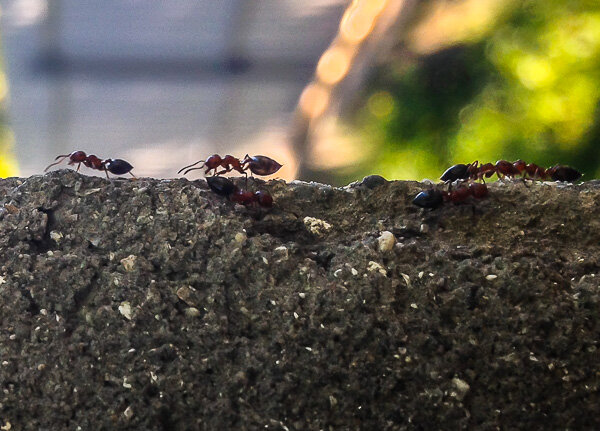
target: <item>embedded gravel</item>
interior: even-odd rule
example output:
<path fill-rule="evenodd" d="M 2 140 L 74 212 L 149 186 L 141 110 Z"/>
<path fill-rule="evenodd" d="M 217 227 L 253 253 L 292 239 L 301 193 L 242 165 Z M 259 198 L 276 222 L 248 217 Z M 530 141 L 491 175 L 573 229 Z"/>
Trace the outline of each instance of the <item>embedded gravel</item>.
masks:
<path fill-rule="evenodd" d="M 0 428 L 4 430 L 87 430 L 91 429 L 208 430 L 599 429 L 600 341 L 600 183 L 593 181 L 578 185 L 514 182 L 490 185 L 489 199 L 427 211 L 411 205 L 411 199 L 428 185 L 412 182 L 389 182 L 375 175 L 341 189 L 315 183 L 249 180 L 248 188 L 270 190 L 276 205 L 269 211 L 235 205 L 209 191 L 204 180 L 104 179 L 61 169 L 43 176 L 0 180 Z"/>

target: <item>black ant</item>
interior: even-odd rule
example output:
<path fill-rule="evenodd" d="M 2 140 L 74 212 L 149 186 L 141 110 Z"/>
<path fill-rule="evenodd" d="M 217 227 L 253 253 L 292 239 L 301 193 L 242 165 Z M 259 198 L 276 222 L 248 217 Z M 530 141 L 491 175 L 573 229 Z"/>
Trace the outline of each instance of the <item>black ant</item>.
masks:
<path fill-rule="evenodd" d="M 179 170 L 178 174 L 185 170 L 184 175 L 193 170 L 206 168 L 205 175 L 208 175 L 211 170 L 213 171 L 213 176 L 224 174 L 234 170 L 246 176 L 249 169 L 253 174 L 264 176 L 274 174 L 283 166 L 269 157 L 259 155 L 251 157 L 247 155 L 241 160 L 230 155 L 226 155 L 222 159 L 219 155 L 215 154 L 209 157 L 204 161 L 198 161 Z M 217 171 L 220 166 L 224 170 Z M 202 165 L 195 167 L 198 163 L 202 163 Z"/>
<path fill-rule="evenodd" d="M 229 178 L 218 176 L 212 176 L 205 179 L 212 191 L 221 196 L 227 197 L 230 201 L 241 204 L 245 206 L 257 205 L 264 208 L 269 208 L 273 206 L 273 199 L 269 192 L 263 191 L 252 192 L 238 188 Z"/>
<path fill-rule="evenodd" d="M 489 192 L 486 185 L 482 183 L 471 183 L 468 185 L 462 185 L 454 190 L 446 191 L 442 191 L 434 188 L 421 192 L 413 199 L 412 203 L 420 207 L 433 209 L 437 208 L 447 201 L 449 202 L 460 203 L 464 202 L 471 196 L 477 199 L 482 199 L 488 196 Z"/>
<path fill-rule="evenodd" d="M 66 155 L 60 155 L 55 158 L 57 161 L 51 164 L 44 169 L 44 173 L 51 167 L 60 163 L 67 158 L 69 158 L 68 165 L 78 164 L 76 171 L 79 171 L 81 164 L 89 168 L 97 170 L 105 171 L 107 178 L 109 172 L 115 175 L 123 175 L 128 173 L 135 178 L 135 175 L 130 171 L 134 168 L 131 164 L 124 160 L 120 159 L 108 159 L 102 160 L 94 155 L 86 155 L 86 153 L 82 151 L 75 151 Z"/>

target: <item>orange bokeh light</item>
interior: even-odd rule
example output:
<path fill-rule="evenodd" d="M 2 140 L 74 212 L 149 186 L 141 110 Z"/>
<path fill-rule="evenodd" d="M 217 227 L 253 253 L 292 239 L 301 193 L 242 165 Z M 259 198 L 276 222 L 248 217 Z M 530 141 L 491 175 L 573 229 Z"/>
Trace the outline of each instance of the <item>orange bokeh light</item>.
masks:
<path fill-rule="evenodd" d="M 299 105 L 304 115 L 310 118 L 315 118 L 321 115 L 325 110 L 329 102 L 330 96 L 330 89 L 322 85 L 313 82 L 305 88 L 300 97 Z"/>
<path fill-rule="evenodd" d="M 323 82 L 330 85 L 336 84 L 345 77 L 349 69 L 353 54 L 351 49 L 338 46 L 334 46 L 326 51 L 322 56 L 317 65 L 317 77 Z"/>
<path fill-rule="evenodd" d="M 353 44 L 357 44 L 363 41 L 371 32 L 374 26 L 377 17 L 382 11 L 386 4 L 386 0 L 364 0 L 360 1 L 355 1 L 346 11 L 342 19 L 340 26 L 340 36 L 347 42 Z"/>

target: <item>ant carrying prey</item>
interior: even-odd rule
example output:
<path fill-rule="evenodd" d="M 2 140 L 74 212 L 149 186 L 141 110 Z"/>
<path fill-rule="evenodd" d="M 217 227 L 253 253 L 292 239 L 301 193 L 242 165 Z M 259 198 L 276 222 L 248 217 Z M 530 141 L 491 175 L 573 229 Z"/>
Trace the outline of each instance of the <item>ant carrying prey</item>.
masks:
<path fill-rule="evenodd" d="M 230 155 L 222 157 L 217 154 L 213 154 L 204 161 L 199 161 L 184 167 L 177 172 L 180 173 L 185 170 L 184 175 L 193 170 L 206 168 L 205 175 L 208 175 L 210 171 L 213 171 L 213 176 L 221 175 L 230 172 L 234 170 L 246 176 L 248 170 L 256 175 L 264 176 L 274 174 L 283 166 L 267 156 L 258 155 L 250 157 L 248 154 L 241 160 Z M 200 163 L 202 163 L 200 166 L 192 167 Z M 224 168 L 218 172 L 218 168 Z"/>
<path fill-rule="evenodd" d="M 124 160 L 120 159 L 106 159 L 102 160 L 94 155 L 86 155 L 86 153 L 82 151 L 75 151 L 66 155 L 60 155 L 55 158 L 55 162 L 47 166 L 44 170 L 45 173 L 49 168 L 58 164 L 67 158 L 69 159 L 67 165 L 73 165 L 77 164 L 77 172 L 79 171 L 81 164 L 91 169 L 99 170 L 105 172 L 107 177 L 109 172 L 115 175 L 123 175 L 128 173 L 135 178 L 135 175 L 130 171 L 134 168 L 131 164 Z"/>

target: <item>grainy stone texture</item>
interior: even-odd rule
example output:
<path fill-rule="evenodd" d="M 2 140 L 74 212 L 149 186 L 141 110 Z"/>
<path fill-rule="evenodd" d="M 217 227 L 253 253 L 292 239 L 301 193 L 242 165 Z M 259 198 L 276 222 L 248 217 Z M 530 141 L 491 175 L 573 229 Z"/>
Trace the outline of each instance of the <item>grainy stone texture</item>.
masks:
<path fill-rule="evenodd" d="M 214 430 L 583 429 L 599 428 L 600 340 L 600 186 L 596 181 L 578 185 L 508 183 L 490 185 L 490 198 L 473 204 L 447 204 L 435 211 L 420 210 L 409 202 L 425 185 L 413 182 L 387 182 L 376 176 L 344 188 L 298 182 L 249 180 L 248 187 L 270 189 L 276 206 L 269 212 L 237 206 L 210 192 L 203 180 L 107 180 L 64 170 L 29 178 L 0 180 L 0 427 L 17 430 L 95 429 Z M 394 235 L 395 245 L 382 251 L 379 239 L 386 230 Z"/>

